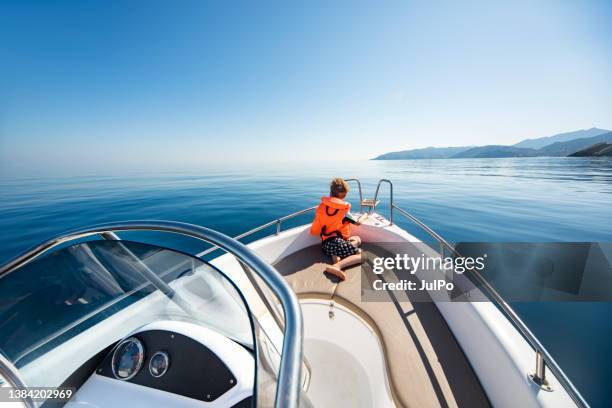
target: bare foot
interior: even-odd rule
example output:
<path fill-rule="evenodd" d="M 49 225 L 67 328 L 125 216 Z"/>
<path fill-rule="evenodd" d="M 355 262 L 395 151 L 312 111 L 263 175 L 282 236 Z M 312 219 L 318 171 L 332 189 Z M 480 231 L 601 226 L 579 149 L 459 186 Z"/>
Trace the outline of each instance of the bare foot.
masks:
<path fill-rule="evenodd" d="M 325 272 L 329 273 L 337 277 L 342 281 L 346 280 L 346 276 L 344 272 L 339 268 L 332 265 L 327 265 L 329 266 L 326 266 Z"/>

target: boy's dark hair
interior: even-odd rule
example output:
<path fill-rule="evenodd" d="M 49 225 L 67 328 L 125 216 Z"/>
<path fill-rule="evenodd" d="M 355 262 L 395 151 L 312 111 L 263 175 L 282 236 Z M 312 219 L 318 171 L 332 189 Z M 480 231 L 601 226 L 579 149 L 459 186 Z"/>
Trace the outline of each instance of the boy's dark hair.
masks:
<path fill-rule="evenodd" d="M 344 194 L 348 193 L 349 189 L 349 185 L 348 184 L 344 179 L 340 178 L 335 178 L 331 181 L 330 188 L 330 196 L 333 197 L 337 197 L 341 194 L 344 193 Z"/>

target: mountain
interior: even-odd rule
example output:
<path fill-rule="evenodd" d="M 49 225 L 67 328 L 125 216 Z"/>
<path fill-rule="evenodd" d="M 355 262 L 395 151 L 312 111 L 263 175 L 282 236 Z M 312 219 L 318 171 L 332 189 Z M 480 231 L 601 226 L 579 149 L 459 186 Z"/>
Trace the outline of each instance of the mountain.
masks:
<path fill-rule="evenodd" d="M 564 142 L 572 140 L 591 137 L 610 132 L 610 130 L 591 128 L 591 129 L 562 133 L 551 136 L 532 139 L 526 139 L 512 146 L 523 148 L 539 149 L 557 142 Z"/>
<path fill-rule="evenodd" d="M 612 156 L 612 144 L 603 142 L 605 143 L 598 143 L 587 148 L 574 153 L 569 155 L 569 157 L 580 157 L 603 156 Z"/>
<path fill-rule="evenodd" d="M 492 145 L 482 146 L 469 149 L 452 156 L 452 158 L 494 158 L 517 157 L 530 157 L 537 156 L 538 151 L 534 149 L 522 148 L 512 146 Z"/>
<path fill-rule="evenodd" d="M 565 133 L 538 139 L 528 139 L 514 146 L 494 145 L 471 147 L 459 147 L 437 148 L 431 147 L 423 149 L 416 149 L 389 153 L 378 156 L 374 160 L 432 159 L 455 158 L 496 158 L 519 157 L 565 157 L 599 143 L 612 143 L 612 132 L 595 128 L 585 130 Z M 537 148 L 524 147 L 525 142 L 538 145 L 545 144 L 544 146 Z M 572 136 L 577 138 L 569 140 L 563 140 Z M 585 136 L 593 133 L 597 134 L 593 136 Z"/>
<path fill-rule="evenodd" d="M 612 143 L 612 131 L 607 133 L 592 137 L 573 140 L 565 142 L 557 142 L 537 150 L 539 156 L 555 156 L 559 157 L 563 156 L 567 156 L 592 146 L 599 143 Z"/>
<path fill-rule="evenodd" d="M 539 149 L 521 148 L 514 146 L 507 146 L 491 145 L 472 148 L 452 156 L 452 158 L 494 158 L 517 157 L 534 157 L 543 156 L 562 157 L 567 156 L 598 143 L 603 143 L 612 142 L 612 131 L 592 137 L 576 139 L 564 142 L 556 142 Z"/>
<path fill-rule="evenodd" d="M 447 147 L 443 148 L 427 147 L 429 148 L 416 149 L 401 151 L 386 153 L 375 158 L 372 160 L 397 160 L 420 159 L 438 159 L 449 158 L 459 153 L 472 148 L 470 147 Z"/>

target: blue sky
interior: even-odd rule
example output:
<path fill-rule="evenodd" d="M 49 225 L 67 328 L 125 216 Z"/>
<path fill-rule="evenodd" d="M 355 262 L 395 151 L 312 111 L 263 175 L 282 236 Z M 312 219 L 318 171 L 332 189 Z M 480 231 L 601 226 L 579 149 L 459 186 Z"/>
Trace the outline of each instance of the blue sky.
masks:
<path fill-rule="evenodd" d="M 169 167 L 207 162 L 266 161 L 369 158 L 384 152 L 424 146 L 511 144 L 527 138 L 592 127 L 612 128 L 612 1 L 429 2 L 425 1 L 380 2 L 343 1 L 321 2 L 128 1 L 124 2 L 98 1 L 51 2 L 3 1 L 0 6 L 0 159 L 5 166 L 33 166 L 42 169 L 73 165 L 88 167 Z"/>

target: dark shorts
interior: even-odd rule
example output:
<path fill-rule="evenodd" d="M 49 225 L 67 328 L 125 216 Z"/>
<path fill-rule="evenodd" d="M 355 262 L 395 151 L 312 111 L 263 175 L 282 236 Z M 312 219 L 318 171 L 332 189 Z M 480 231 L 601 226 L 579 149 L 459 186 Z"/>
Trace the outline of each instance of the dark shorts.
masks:
<path fill-rule="evenodd" d="M 333 237 L 329 238 L 322 242 L 322 249 L 324 254 L 331 256 L 337 256 L 342 259 L 352 255 L 357 254 L 359 250 L 349 241 L 339 237 Z"/>

